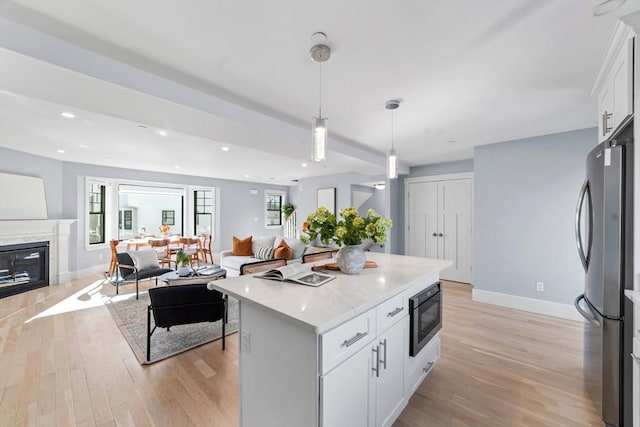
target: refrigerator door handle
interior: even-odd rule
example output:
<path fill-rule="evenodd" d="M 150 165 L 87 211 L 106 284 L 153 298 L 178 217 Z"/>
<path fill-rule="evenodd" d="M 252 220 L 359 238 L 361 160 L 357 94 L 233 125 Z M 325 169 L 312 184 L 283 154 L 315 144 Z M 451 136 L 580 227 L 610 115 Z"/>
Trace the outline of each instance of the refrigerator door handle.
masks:
<path fill-rule="evenodd" d="M 588 247 L 586 254 L 582 243 L 582 237 L 580 229 L 580 224 L 582 213 L 582 209 L 584 202 L 584 200 L 589 191 L 588 179 L 585 179 L 579 194 L 575 217 L 575 231 L 578 253 L 584 269 L 586 273 L 588 267 L 592 243 L 592 233 L 590 229 L 588 235 Z M 592 205 L 591 204 L 591 199 L 589 196 L 588 201 L 589 213 L 591 214 Z M 589 217 L 589 228 L 591 228 L 591 221 Z"/>
<path fill-rule="evenodd" d="M 577 310 L 588 322 L 597 327 L 601 327 L 601 324 L 596 317 L 591 314 L 593 313 L 587 313 L 580 304 L 580 301 L 585 299 L 584 293 L 576 298 L 574 304 Z M 585 301 L 591 312 L 591 309 L 587 301 Z"/>

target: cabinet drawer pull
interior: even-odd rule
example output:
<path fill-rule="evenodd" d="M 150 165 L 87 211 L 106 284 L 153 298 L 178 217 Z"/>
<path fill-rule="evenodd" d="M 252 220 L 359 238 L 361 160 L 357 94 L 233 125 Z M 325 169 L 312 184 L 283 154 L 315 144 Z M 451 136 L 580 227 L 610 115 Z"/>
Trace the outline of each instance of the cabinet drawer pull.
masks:
<path fill-rule="evenodd" d="M 379 350 L 379 346 L 374 347 L 376 348 L 372 348 L 372 351 L 375 352 L 376 356 L 376 360 L 375 367 L 372 366 L 372 372 L 373 370 L 376 374 L 376 377 L 379 377 L 380 363 L 380 357 Z"/>
<path fill-rule="evenodd" d="M 386 363 L 387 359 L 387 341 L 385 338 L 384 340 L 380 342 L 380 345 L 384 347 L 383 355 L 384 359 L 380 358 L 380 362 L 382 366 L 386 371 L 387 367 Z"/>
<path fill-rule="evenodd" d="M 608 122 L 611 117 L 612 117 L 612 113 L 608 113 L 605 109 L 603 116 L 603 136 L 604 136 L 609 132 L 613 129 L 612 128 L 608 126 Z"/>
<path fill-rule="evenodd" d="M 344 341 L 342 345 L 348 347 L 350 346 L 367 335 L 369 334 L 366 332 L 358 332 L 356 335 L 349 339 Z"/>
<path fill-rule="evenodd" d="M 633 353 L 631 353 L 631 356 L 635 363 L 640 367 L 640 357 L 637 356 Z"/>
<path fill-rule="evenodd" d="M 423 372 L 428 374 L 430 371 L 434 366 L 434 362 L 428 362 L 428 364 L 427 366 L 423 368 Z"/>
<path fill-rule="evenodd" d="M 395 316 L 404 310 L 404 307 L 397 307 L 396 309 L 392 311 L 387 314 L 387 317 L 393 317 Z"/>

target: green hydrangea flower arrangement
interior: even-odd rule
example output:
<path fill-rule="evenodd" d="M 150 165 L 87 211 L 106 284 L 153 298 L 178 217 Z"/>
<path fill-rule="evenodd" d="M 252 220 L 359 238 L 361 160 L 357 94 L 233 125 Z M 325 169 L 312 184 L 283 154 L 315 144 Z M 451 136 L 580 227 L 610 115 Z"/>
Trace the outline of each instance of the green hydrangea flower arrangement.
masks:
<path fill-rule="evenodd" d="M 316 211 L 309 215 L 303 225 L 301 239 L 304 243 L 308 244 L 319 237 L 323 245 L 328 245 L 332 242 L 340 246 L 345 245 L 360 245 L 366 238 L 370 238 L 379 245 L 387 241 L 389 228 L 393 225 L 389 218 L 384 218 L 373 209 L 369 209 L 365 217 L 361 217 L 356 207 L 348 207 L 339 212 L 341 219 L 337 221 L 335 216 L 324 207 L 319 207 Z"/>

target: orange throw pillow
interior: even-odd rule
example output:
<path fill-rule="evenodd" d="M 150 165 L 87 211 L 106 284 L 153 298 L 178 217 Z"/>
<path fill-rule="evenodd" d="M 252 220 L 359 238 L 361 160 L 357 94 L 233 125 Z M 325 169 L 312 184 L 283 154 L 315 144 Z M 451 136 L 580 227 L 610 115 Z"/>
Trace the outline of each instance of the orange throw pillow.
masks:
<path fill-rule="evenodd" d="M 283 239 L 280 243 L 276 249 L 274 254 L 274 258 L 283 258 L 288 260 L 292 260 L 293 251 Z"/>
<path fill-rule="evenodd" d="M 233 235 L 232 255 L 237 256 L 253 256 L 252 249 L 252 236 L 249 236 L 248 238 L 241 240 L 234 236 Z"/>

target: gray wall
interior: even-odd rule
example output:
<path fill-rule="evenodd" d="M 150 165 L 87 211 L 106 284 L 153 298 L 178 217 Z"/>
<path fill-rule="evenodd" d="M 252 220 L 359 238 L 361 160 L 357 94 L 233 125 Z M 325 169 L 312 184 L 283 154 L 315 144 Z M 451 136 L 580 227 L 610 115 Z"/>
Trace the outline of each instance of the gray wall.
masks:
<path fill-rule="evenodd" d="M 218 187 L 219 215 L 216 222 L 218 226 L 215 240 L 212 247 L 214 251 L 231 248 L 232 236 L 245 237 L 249 235 L 265 235 L 282 234 L 282 229 L 266 229 L 264 225 L 264 189 L 270 189 L 288 192 L 289 187 L 234 181 L 115 168 L 60 161 L 4 148 L 0 148 L 0 172 L 44 177 L 48 211 L 48 218 L 53 219 L 78 219 L 72 227 L 70 239 L 70 271 L 79 271 L 97 266 L 107 266 L 109 261 L 109 249 L 85 251 L 83 233 L 77 230 L 84 230 L 84 206 L 85 202 L 84 189 L 86 176 L 184 185 Z M 250 189 L 258 189 L 258 195 L 250 195 Z"/>
<path fill-rule="evenodd" d="M 15 174 L 40 177 L 44 179 L 47 207 L 48 219 L 63 219 L 62 208 L 62 168 L 63 162 L 45 157 L 37 156 L 5 148 L 0 147 L 0 172 L 11 173 Z"/>
<path fill-rule="evenodd" d="M 372 209 L 379 213 L 387 211 L 385 204 L 386 200 L 385 194 L 386 190 L 379 190 L 369 186 L 366 187 L 361 185 L 352 185 L 351 189 L 370 194 L 370 197 L 357 209 L 362 217 L 366 216 L 368 210 Z M 376 245 L 370 248 L 370 251 L 377 252 L 384 252 L 384 247 Z M 388 245 L 391 243 L 385 243 Z"/>
<path fill-rule="evenodd" d="M 597 130 L 593 128 L 476 147 L 474 154 L 474 259 L 473 282 L 476 289 L 570 304 L 584 289 L 584 274 L 576 251 L 573 221 L 578 193 L 584 179 L 586 154 L 597 144 Z M 535 281 L 545 282 L 545 292 L 535 292 Z"/>
<path fill-rule="evenodd" d="M 290 188 L 290 199 L 297 209 L 300 225 L 305 218 L 317 208 L 317 190 L 320 188 L 327 188 L 331 187 L 336 188 L 336 215 L 338 215 L 340 210 L 352 205 L 351 194 L 351 186 L 354 184 L 359 184 L 370 181 L 375 181 L 375 177 L 354 173 L 342 173 L 309 178 L 300 179 L 298 185 Z"/>
<path fill-rule="evenodd" d="M 352 205 L 351 194 L 352 186 L 370 182 L 385 182 L 385 177 L 380 175 L 370 176 L 357 173 L 343 173 L 310 178 L 300 179 L 299 184 L 290 188 L 290 200 L 296 206 L 298 214 L 298 229 L 307 216 L 317 208 L 317 189 L 331 187 L 336 188 L 336 216 L 340 210 Z M 389 234 L 389 240 L 385 247 L 392 253 L 402 253 L 396 251 L 404 245 L 398 243 L 403 221 L 402 219 L 403 211 L 398 209 L 398 196 L 394 193 L 399 189 L 398 180 L 387 181 L 386 189 L 378 192 L 382 195 L 376 195 L 376 206 L 380 206 L 380 210 L 376 209 L 381 215 L 388 217 L 394 222 Z"/>
<path fill-rule="evenodd" d="M 65 218 L 78 218 L 76 230 L 84 230 L 84 181 L 86 176 L 159 183 L 215 187 L 219 189 L 219 213 L 213 248 L 214 252 L 231 248 L 233 235 L 243 238 L 252 235 L 282 235 L 282 228 L 266 229 L 264 225 L 264 189 L 270 189 L 288 192 L 288 187 L 217 179 L 124 169 L 76 163 L 64 163 L 63 172 L 64 187 L 63 192 L 63 204 Z M 105 255 L 107 264 L 109 251 L 88 251 L 84 249 L 84 238 L 82 233 L 74 232 L 71 237 L 70 269 L 78 271 L 105 263 Z M 250 195 L 250 189 L 258 189 L 258 195 Z"/>

